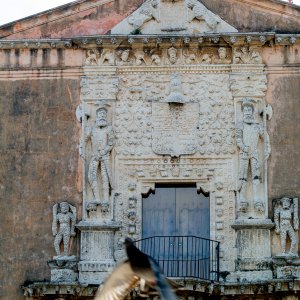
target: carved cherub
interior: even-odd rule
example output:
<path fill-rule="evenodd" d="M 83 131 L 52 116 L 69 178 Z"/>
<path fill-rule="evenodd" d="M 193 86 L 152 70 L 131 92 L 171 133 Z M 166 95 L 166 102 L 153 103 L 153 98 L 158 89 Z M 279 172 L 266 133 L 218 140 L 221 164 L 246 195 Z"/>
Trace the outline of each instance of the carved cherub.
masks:
<path fill-rule="evenodd" d="M 68 255 L 70 237 L 74 236 L 76 235 L 75 231 L 76 213 L 76 208 L 67 202 L 62 202 L 53 206 L 53 213 L 52 232 L 55 237 L 54 242 L 54 247 L 58 258 L 59 257 L 67 257 Z M 62 254 L 60 248 L 60 244 L 62 241 L 64 246 Z"/>
<path fill-rule="evenodd" d="M 299 227 L 298 210 L 298 198 L 294 198 L 292 203 L 291 199 L 287 197 L 283 197 L 280 201 L 281 205 L 275 209 L 274 216 L 275 228 L 275 232 L 280 235 L 281 247 L 283 256 L 289 255 L 290 256 L 297 256 L 296 252 L 297 238 L 295 231 L 298 231 Z M 291 241 L 290 251 L 286 254 L 286 245 L 287 237 L 289 237 Z"/>

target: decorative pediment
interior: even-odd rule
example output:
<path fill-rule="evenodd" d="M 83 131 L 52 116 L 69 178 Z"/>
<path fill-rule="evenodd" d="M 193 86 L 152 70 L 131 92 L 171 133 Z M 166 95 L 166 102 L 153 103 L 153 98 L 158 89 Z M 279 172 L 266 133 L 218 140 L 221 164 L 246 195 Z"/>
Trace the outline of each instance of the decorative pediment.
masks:
<path fill-rule="evenodd" d="M 129 16 L 117 25 L 111 30 L 111 34 L 128 34 L 132 33 L 139 34 L 181 34 L 185 33 L 190 34 L 229 32 L 237 32 L 237 29 L 233 27 L 220 18 L 220 17 L 209 10 L 198 0 L 147 0 L 145 3 Z"/>

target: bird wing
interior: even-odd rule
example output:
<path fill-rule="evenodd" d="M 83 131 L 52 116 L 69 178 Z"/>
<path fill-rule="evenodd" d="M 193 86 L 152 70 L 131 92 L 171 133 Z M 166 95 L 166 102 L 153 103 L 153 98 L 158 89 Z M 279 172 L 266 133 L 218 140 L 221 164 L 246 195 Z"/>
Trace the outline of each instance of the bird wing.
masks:
<path fill-rule="evenodd" d="M 160 293 L 162 299 L 167 300 L 177 300 L 176 295 L 175 295 L 166 278 L 162 273 L 159 266 L 154 259 L 153 259 L 149 256 L 148 256 L 151 266 L 152 269 L 154 273 L 156 280 L 157 287 Z"/>
<path fill-rule="evenodd" d="M 95 300 L 120 300 L 124 299 L 131 289 L 136 286 L 140 278 L 133 271 L 130 265 L 129 261 L 125 261 L 118 266 L 110 275 L 105 282 L 104 286 L 100 287 L 99 288 L 96 295 Z"/>

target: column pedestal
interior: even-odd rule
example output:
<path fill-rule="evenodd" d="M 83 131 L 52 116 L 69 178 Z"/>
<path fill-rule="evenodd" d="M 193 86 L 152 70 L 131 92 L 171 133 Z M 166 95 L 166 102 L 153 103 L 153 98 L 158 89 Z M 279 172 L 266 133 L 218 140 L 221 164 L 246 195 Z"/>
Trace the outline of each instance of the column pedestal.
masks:
<path fill-rule="evenodd" d="M 270 231 L 274 226 L 273 222 L 269 219 L 246 219 L 244 220 L 236 220 L 232 226 L 236 231 L 236 245 L 237 249 L 236 270 L 235 276 L 240 280 L 254 281 L 261 280 L 273 279 L 273 274 L 271 270 L 272 261 L 271 254 Z"/>
<path fill-rule="evenodd" d="M 114 251 L 114 239 L 115 231 L 120 230 L 120 224 L 114 222 L 106 223 L 81 221 L 76 227 L 81 231 L 81 241 L 80 246 L 81 250 L 80 257 L 80 261 L 78 265 L 79 275 L 79 283 L 96 284 L 101 284 L 107 276 L 107 272 L 111 270 L 115 266 Z"/>

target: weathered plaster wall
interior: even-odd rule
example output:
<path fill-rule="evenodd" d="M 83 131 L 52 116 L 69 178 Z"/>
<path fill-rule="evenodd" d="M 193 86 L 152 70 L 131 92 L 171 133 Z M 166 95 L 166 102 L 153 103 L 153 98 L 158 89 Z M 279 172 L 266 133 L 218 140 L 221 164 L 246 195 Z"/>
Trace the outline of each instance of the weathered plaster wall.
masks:
<path fill-rule="evenodd" d="M 60 8 L 51 10 L 47 13 L 38 14 L 33 17 L 10 23 L 6 26 L 0 27 L 0 37 L 12 39 L 25 38 L 55 38 L 88 35 L 105 34 L 115 25 L 132 12 L 142 3 L 142 0 L 95 0 L 91 1 L 78 1 L 74 4 L 65 5 Z"/>
<path fill-rule="evenodd" d="M 269 167 L 269 195 L 270 199 L 286 195 L 295 196 L 300 196 L 300 184 L 299 186 L 300 170 L 299 164 L 300 158 L 300 124 L 299 120 L 300 110 L 300 75 L 287 72 L 282 75 L 269 75 L 269 81 L 270 91 L 272 99 L 272 105 L 275 113 L 274 118 L 271 122 L 270 131 L 271 142 L 273 146 L 272 149 L 272 156 Z"/>
<path fill-rule="evenodd" d="M 81 181 L 78 177 L 78 155 L 76 147 L 78 142 L 79 129 L 76 125 L 75 111 L 79 98 L 79 80 L 59 78 L 47 80 L 36 78 L 29 80 L 0 80 L 0 134 L 1 138 L 0 149 L 1 156 L 0 179 L 1 208 L 0 227 L 0 263 L 1 267 L 0 276 L 0 299 L 9 300 L 25 299 L 19 286 L 25 281 L 49 279 L 49 269 L 46 263 L 54 255 L 53 240 L 51 231 L 52 215 L 52 205 L 62 200 L 66 200 L 77 206 L 79 219 L 81 211 L 81 195 L 77 187 L 77 181 Z M 76 252 L 76 240 L 73 245 L 73 252 Z"/>
<path fill-rule="evenodd" d="M 232 0 L 225 0 L 221 1 L 217 0 L 202 0 L 203 4 L 230 24 L 235 27 L 241 32 L 261 32 L 265 31 L 283 33 L 300 32 L 300 11 L 296 6 L 290 5 L 280 1 L 274 1 L 264 0 L 260 1 L 254 0 L 246 0 L 242 1 Z"/>
<path fill-rule="evenodd" d="M 268 168 L 268 180 L 269 200 L 286 195 L 295 196 L 300 196 L 300 188 L 299 184 L 300 172 L 299 164 L 300 158 L 300 125 L 299 121 L 300 109 L 300 76 L 299 72 L 300 54 L 300 47 L 296 45 L 294 46 L 285 46 L 269 48 L 265 48 L 263 54 L 264 63 L 268 66 L 266 68 L 268 80 L 267 102 L 271 104 L 273 108 L 273 117 L 269 123 L 269 131 L 272 150 Z M 271 200 L 268 207 L 272 209 Z"/>

